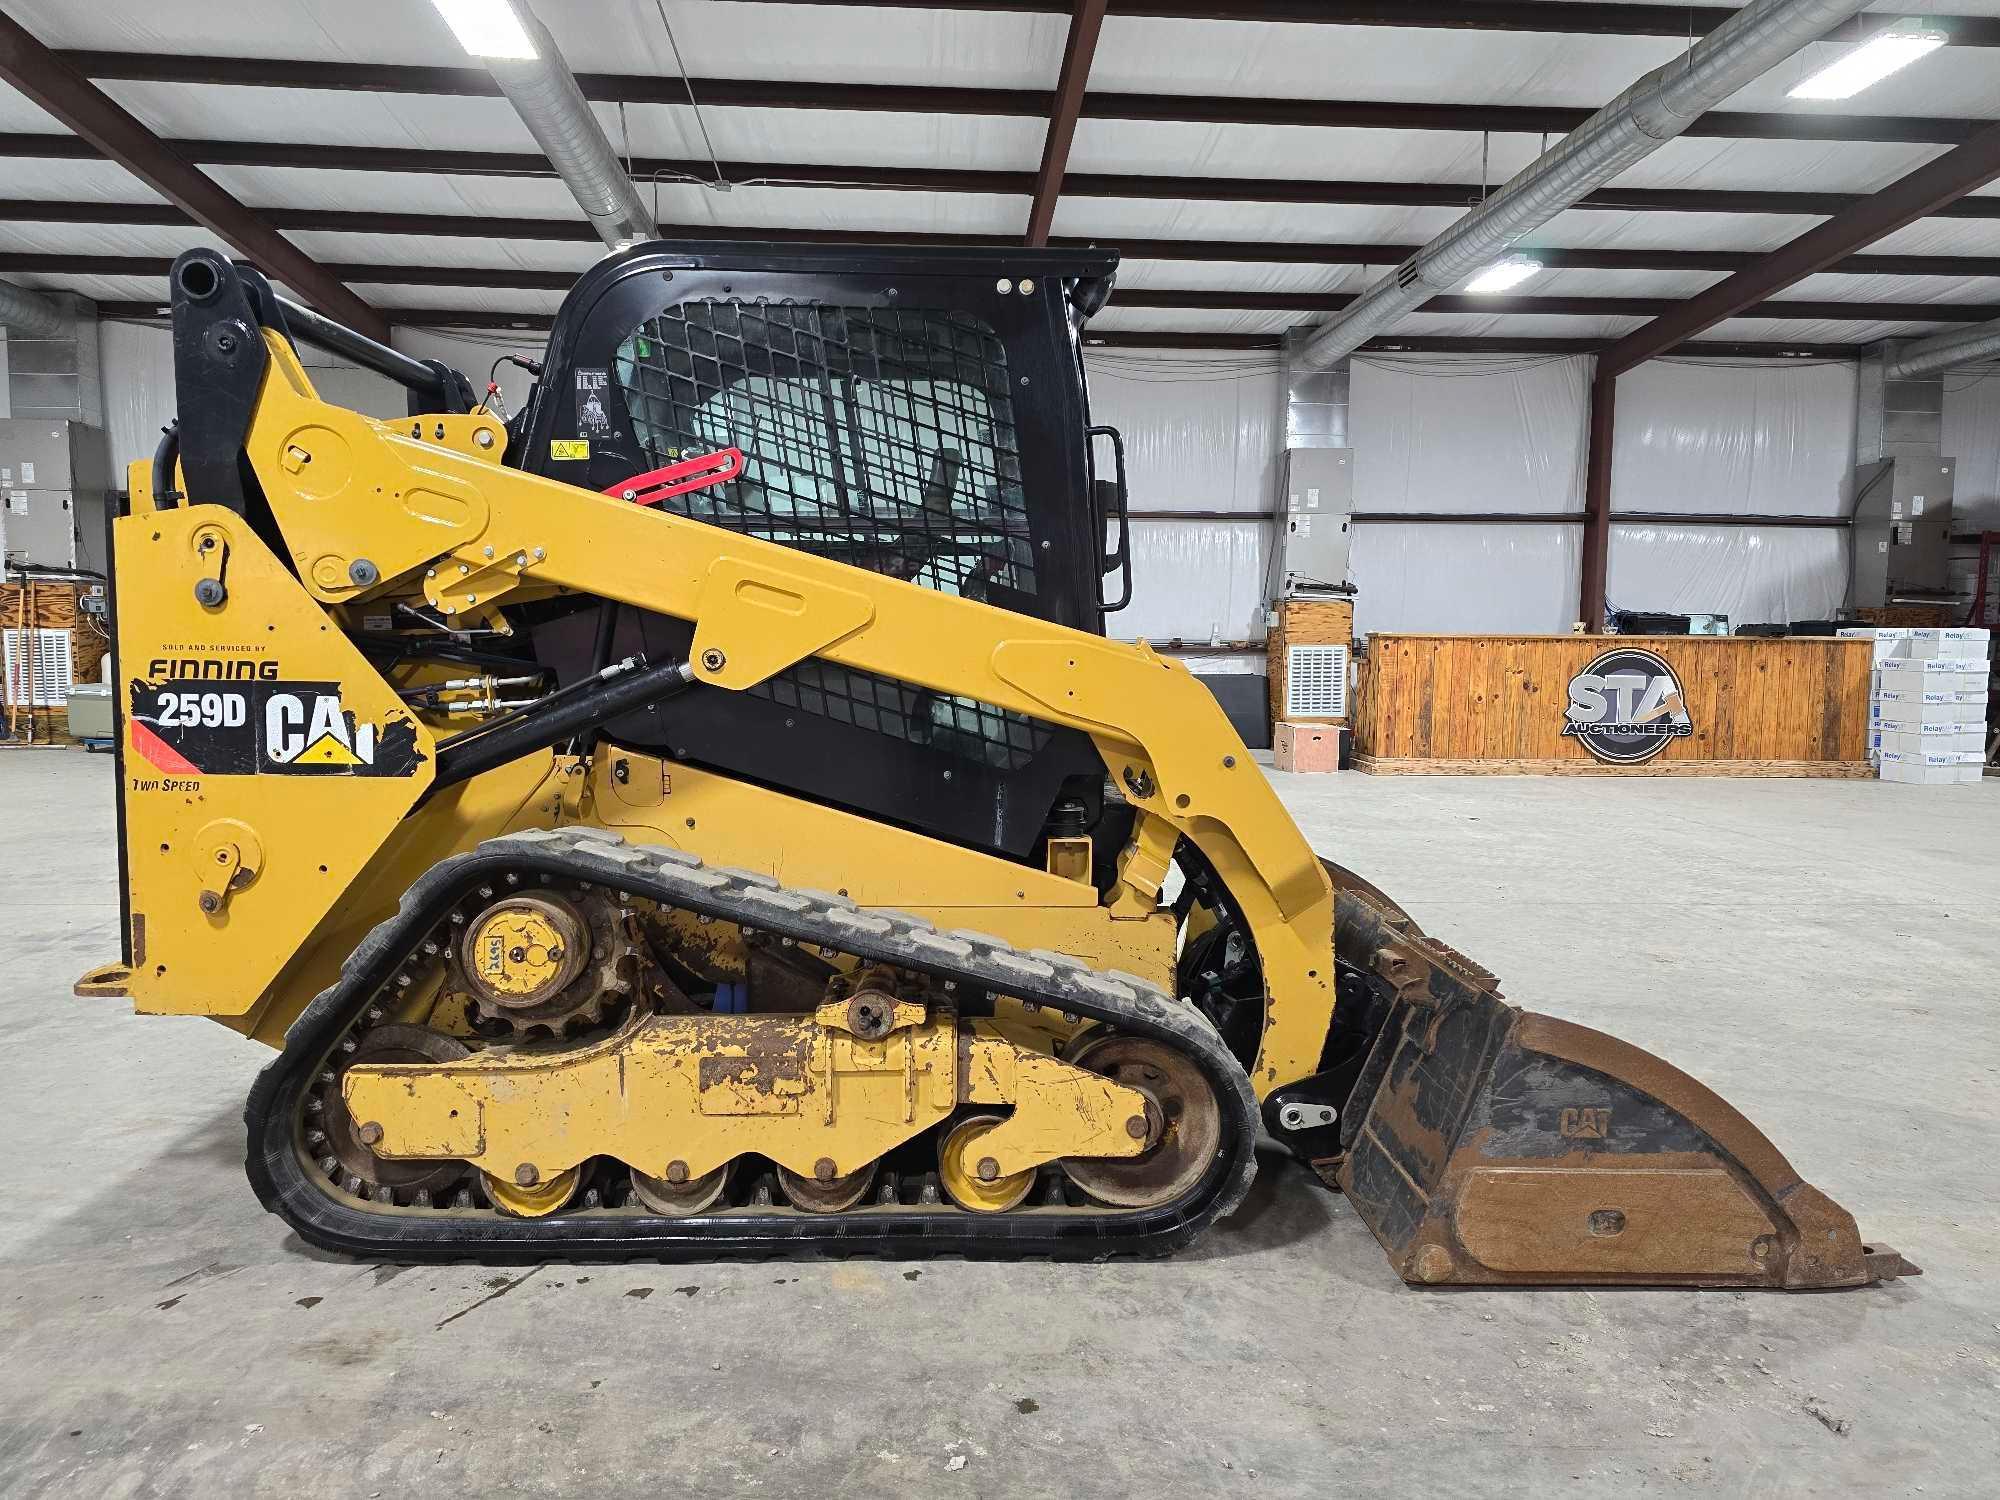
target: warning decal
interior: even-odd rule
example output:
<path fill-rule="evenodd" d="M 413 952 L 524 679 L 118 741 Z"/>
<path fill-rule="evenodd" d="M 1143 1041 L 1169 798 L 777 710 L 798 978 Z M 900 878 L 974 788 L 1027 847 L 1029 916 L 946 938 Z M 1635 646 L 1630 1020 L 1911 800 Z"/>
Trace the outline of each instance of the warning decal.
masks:
<path fill-rule="evenodd" d="M 424 759 L 416 747 L 414 722 L 406 717 L 381 726 L 361 721 L 343 706 L 338 683 L 281 681 L 215 683 L 179 681 L 152 683 L 134 680 L 131 685 L 131 742 L 134 753 L 161 771 L 177 775 L 297 774 L 302 775 L 411 776 Z"/>

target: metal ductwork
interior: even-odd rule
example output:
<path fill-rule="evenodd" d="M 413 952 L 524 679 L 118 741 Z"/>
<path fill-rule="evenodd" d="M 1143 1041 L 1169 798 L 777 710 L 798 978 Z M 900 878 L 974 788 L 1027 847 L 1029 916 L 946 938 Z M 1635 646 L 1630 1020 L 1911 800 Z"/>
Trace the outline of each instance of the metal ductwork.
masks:
<path fill-rule="evenodd" d="M 0 328 L 17 337 L 53 338 L 65 335 L 70 327 L 70 319 L 57 303 L 41 295 L 5 282 L 0 282 Z"/>
<path fill-rule="evenodd" d="M 1434 296 L 1448 292 L 1507 253 L 1522 238 L 1644 158 L 1745 85 L 1862 10 L 1867 0 L 1754 0 L 1678 58 L 1645 76 L 1383 279 L 1310 337 L 1301 354 L 1311 368 L 1329 368 Z"/>
<path fill-rule="evenodd" d="M 513 7 L 538 56 L 529 60 L 487 59 L 491 73 L 606 245 L 615 251 L 656 237 L 656 227 L 633 182 L 604 133 L 553 38 L 525 4 L 517 0 Z"/>
<path fill-rule="evenodd" d="M 1885 372 L 1889 379 L 1906 380 L 1934 373 L 1949 368 L 1990 359 L 2000 359 L 2000 320 L 1954 330 L 1891 349 L 1885 364 Z"/>

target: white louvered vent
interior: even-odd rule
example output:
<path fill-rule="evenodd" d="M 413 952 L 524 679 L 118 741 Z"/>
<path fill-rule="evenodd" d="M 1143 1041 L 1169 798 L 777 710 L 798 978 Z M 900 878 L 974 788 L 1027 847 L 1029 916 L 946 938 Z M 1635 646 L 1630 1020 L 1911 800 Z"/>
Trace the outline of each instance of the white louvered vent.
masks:
<path fill-rule="evenodd" d="M 1294 644 L 1287 647 L 1285 683 L 1287 719 L 1316 718 L 1345 718 L 1347 713 L 1346 700 L 1349 647 L 1343 644 L 1328 645 Z"/>
<path fill-rule="evenodd" d="M 8 628 L 4 630 L 4 668 L 8 702 L 19 706 L 65 707 L 72 682 L 71 632 L 67 629 L 30 628 L 26 629 Z"/>

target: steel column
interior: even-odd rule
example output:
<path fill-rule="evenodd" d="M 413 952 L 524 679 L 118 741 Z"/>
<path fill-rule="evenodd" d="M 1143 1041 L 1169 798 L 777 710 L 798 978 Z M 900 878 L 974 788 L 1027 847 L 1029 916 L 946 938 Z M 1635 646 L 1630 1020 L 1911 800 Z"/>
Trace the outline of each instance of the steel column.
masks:
<path fill-rule="evenodd" d="M 1603 630 L 1606 603 L 1616 379 L 1600 369 L 1591 383 L 1589 414 L 1584 527 L 1582 541 L 1579 615 L 1587 631 L 1594 633 Z"/>

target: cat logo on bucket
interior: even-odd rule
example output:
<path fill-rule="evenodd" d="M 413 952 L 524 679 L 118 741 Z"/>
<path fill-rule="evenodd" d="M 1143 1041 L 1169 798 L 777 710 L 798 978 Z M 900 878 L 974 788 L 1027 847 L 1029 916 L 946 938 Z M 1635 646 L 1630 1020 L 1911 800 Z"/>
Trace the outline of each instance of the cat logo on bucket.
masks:
<path fill-rule="evenodd" d="M 1668 663 L 1652 652 L 1632 647 L 1620 647 L 1604 652 L 1571 679 L 1563 736 L 1576 738 L 1591 755 L 1610 765 L 1637 765 L 1658 756 L 1673 739 L 1692 736 L 1694 731 L 1677 677 Z"/>
<path fill-rule="evenodd" d="M 376 737 L 374 725 L 352 722 L 342 710 L 338 693 L 302 693 L 282 691 L 272 693 L 265 703 L 265 745 L 267 757 L 278 765 L 371 766 L 375 760 Z"/>

